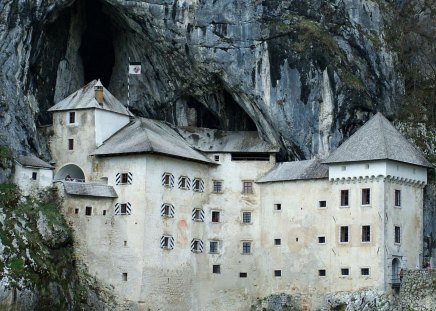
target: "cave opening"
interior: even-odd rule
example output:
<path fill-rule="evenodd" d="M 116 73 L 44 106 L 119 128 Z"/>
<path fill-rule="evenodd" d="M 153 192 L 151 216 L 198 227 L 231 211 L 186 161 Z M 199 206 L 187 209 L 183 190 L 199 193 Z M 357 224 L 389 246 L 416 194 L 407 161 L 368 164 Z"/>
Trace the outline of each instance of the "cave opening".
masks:
<path fill-rule="evenodd" d="M 188 108 L 194 108 L 196 112 L 196 126 L 214 129 L 220 129 L 222 128 L 220 120 L 217 115 L 213 114 L 210 110 L 201 103 L 194 98 L 189 96 L 190 97 L 187 97 L 186 101 Z"/>
<path fill-rule="evenodd" d="M 96 0 L 88 0 L 83 1 L 85 5 L 85 17 L 86 27 L 82 35 L 81 45 L 79 49 L 79 53 L 82 59 L 84 70 L 84 77 L 85 83 L 100 78 L 104 86 L 108 86 L 111 79 L 112 71 L 115 61 L 115 54 L 113 44 L 113 38 L 111 22 L 108 16 L 103 13 L 101 1 Z"/>

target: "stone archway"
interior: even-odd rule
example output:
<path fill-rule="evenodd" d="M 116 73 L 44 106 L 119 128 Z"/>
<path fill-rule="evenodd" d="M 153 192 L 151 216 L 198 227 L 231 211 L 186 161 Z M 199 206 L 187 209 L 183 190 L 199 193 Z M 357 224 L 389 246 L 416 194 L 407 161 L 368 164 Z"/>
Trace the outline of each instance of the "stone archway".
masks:
<path fill-rule="evenodd" d="M 85 176 L 82 169 L 78 166 L 73 164 L 67 164 L 58 170 L 54 177 L 55 182 L 56 181 L 64 181 L 64 180 L 68 181 L 85 182 Z"/>
<path fill-rule="evenodd" d="M 392 284 L 400 284 L 401 282 L 401 263 L 399 258 L 394 258 L 392 261 Z"/>

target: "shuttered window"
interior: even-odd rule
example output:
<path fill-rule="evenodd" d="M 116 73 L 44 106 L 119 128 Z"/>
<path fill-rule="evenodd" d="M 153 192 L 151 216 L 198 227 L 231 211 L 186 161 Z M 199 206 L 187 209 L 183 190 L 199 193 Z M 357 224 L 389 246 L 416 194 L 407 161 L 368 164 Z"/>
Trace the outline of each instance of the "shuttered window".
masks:
<path fill-rule="evenodd" d="M 163 173 L 161 180 L 162 184 L 164 187 L 173 188 L 174 186 L 174 175 L 173 175 L 170 173 Z"/>
<path fill-rule="evenodd" d="M 204 246 L 203 241 L 199 239 L 192 239 L 191 244 L 191 251 L 195 253 L 199 253 L 203 252 Z"/>
<path fill-rule="evenodd" d="M 169 235 L 163 235 L 160 240 L 160 247 L 164 249 L 173 249 L 174 247 L 174 237 L 173 237 Z"/>
<path fill-rule="evenodd" d="M 128 202 L 126 203 L 119 203 L 115 204 L 115 210 L 114 214 L 117 215 L 131 215 L 131 208 L 132 208 L 130 203 Z"/>
<path fill-rule="evenodd" d="M 128 173 L 117 173 L 116 176 L 116 185 L 119 185 L 132 184 L 133 180 L 133 174 L 130 172 L 126 172 Z"/>
<path fill-rule="evenodd" d="M 161 205 L 161 215 L 162 217 L 166 217 L 173 218 L 175 214 L 175 209 L 173 205 L 165 203 Z"/>

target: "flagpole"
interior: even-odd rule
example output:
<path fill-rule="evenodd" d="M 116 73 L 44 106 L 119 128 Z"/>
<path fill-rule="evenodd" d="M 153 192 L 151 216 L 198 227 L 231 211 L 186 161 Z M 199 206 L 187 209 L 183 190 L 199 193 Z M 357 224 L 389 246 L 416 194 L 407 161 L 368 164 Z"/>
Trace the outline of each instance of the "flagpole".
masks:
<path fill-rule="evenodd" d="M 127 106 L 129 109 L 130 99 L 130 74 L 128 69 L 128 73 L 127 78 L 128 76 L 127 83 Z M 130 57 L 128 57 L 128 60 L 129 64 L 127 65 L 130 65 Z M 129 66 L 128 67 L 129 69 Z"/>

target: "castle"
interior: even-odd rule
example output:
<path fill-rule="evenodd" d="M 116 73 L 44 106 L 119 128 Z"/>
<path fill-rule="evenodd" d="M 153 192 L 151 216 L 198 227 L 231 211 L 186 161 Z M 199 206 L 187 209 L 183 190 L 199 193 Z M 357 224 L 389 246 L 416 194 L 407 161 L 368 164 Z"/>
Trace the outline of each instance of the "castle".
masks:
<path fill-rule="evenodd" d="M 419 267 L 422 253 L 422 222 L 423 188 L 427 181 L 427 168 L 431 166 L 421 153 L 411 144 L 379 112 L 326 159 L 276 163 L 275 156 L 279 149 L 261 139 L 256 132 L 227 132 L 201 128 L 172 126 L 161 121 L 135 117 L 97 81 L 93 81 L 48 110 L 53 112 L 53 134 L 50 144 L 55 170 L 54 181 L 63 196 L 63 208 L 65 215 L 74 228 L 78 263 L 86 267 L 87 272 L 112 291 L 122 300 L 133 302 L 142 308 L 153 310 L 247 310 L 257 298 L 276 293 L 285 293 L 299 297 L 304 308 L 309 311 L 318 306 L 324 293 L 370 288 L 384 292 L 390 292 L 400 285 L 400 269 Z"/>

